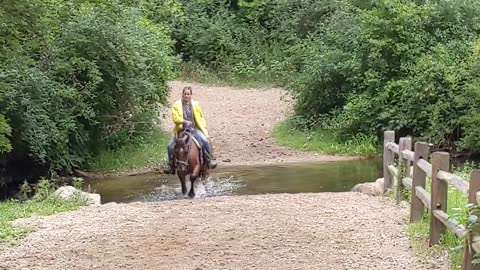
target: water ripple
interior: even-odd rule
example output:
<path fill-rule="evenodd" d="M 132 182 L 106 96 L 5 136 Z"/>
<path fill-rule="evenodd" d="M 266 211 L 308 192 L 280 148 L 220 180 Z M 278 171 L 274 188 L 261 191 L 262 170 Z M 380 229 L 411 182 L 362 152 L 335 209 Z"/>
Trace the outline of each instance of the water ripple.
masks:
<path fill-rule="evenodd" d="M 245 186 L 244 182 L 239 178 L 231 177 L 226 178 L 222 177 L 218 178 L 214 178 L 210 177 L 203 182 L 198 180 L 195 184 L 195 190 L 196 194 L 195 198 L 201 198 L 219 196 L 233 195 L 238 194 L 238 190 Z M 189 196 L 184 196 L 181 192 L 181 187 L 179 183 L 177 184 L 163 184 L 159 187 L 154 188 L 152 192 L 144 196 L 143 200 L 149 202 L 171 200 L 185 199 Z M 190 190 L 190 181 L 187 180 L 187 190 Z"/>

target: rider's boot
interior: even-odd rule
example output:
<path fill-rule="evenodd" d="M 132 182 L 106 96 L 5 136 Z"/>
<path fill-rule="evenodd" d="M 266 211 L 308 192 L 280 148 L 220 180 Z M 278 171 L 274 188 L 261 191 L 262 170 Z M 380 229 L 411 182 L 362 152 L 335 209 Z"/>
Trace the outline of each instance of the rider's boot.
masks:
<path fill-rule="evenodd" d="M 168 164 L 168 168 L 164 169 L 164 173 L 167 174 L 175 174 L 175 170 L 176 172 L 173 162 L 172 158 L 171 160 L 169 160 Z"/>
<path fill-rule="evenodd" d="M 215 169 L 217 166 L 217 164 L 214 157 L 209 155 L 207 151 L 205 151 L 205 155 L 209 169 Z"/>

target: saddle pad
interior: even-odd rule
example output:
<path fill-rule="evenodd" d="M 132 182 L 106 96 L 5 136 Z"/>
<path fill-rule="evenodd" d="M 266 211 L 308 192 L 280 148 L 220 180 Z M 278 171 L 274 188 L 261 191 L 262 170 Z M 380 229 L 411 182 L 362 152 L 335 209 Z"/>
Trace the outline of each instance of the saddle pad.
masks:
<path fill-rule="evenodd" d="M 200 144 L 197 139 L 193 136 L 190 137 L 192 138 L 194 142 L 197 146 L 199 149 L 203 149 L 202 148 Z"/>
<path fill-rule="evenodd" d="M 192 135 L 191 137 L 196 145 L 200 151 L 200 164 L 204 165 L 203 164 L 204 162 L 204 158 L 202 152 L 202 148 L 200 144 L 196 138 Z"/>

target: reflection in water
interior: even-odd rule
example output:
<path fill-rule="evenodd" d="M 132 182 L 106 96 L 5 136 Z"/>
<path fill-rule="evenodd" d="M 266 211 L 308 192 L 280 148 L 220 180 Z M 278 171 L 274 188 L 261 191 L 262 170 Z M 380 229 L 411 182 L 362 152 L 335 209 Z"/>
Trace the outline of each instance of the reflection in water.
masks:
<path fill-rule="evenodd" d="M 369 181 L 374 182 L 382 173 L 382 164 L 379 159 L 373 160 L 359 160 L 316 163 L 286 164 L 263 166 L 244 166 L 219 168 L 212 171 L 210 179 L 196 186 L 197 197 L 248 194 L 285 193 L 318 192 L 334 192 L 349 191 L 355 184 Z M 181 194 L 180 182 L 176 176 L 168 175 L 143 175 L 145 176 L 116 177 L 87 181 L 91 186 L 93 192 L 101 193 L 102 203 L 112 202 L 153 201 L 180 199 L 186 198 Z"/>

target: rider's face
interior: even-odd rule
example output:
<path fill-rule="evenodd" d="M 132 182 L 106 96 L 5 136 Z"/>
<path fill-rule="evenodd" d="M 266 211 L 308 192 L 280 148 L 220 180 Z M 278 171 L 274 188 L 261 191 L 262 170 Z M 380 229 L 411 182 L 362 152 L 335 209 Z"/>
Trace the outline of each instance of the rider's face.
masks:
<path fill-rule="evenodd" d="M 183 92 L 182 97 L 184 102 L 187 103 L 189 103 L 191 100 L 191 92 L 192 91 L 186 90 L 184 91 Z"/>

